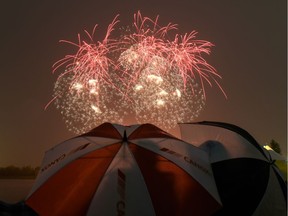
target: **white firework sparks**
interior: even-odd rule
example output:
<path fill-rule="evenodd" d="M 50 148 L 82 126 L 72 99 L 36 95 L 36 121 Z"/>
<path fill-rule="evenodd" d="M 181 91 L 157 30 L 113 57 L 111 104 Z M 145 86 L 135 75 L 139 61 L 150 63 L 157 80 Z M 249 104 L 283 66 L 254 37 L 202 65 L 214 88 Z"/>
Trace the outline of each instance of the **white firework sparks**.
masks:
<path fill-rule="evenodd" d="M 110 85 L 100 84 L 98 80 L 93 79 L 89 80 L 85 85 L 81 83 L 75 83 L 71 84 L 73 80 L 71 75 L 68 74 L 59 78 L 55 84 L 54 90 L 55 102 L 56 108 L 60 110 L 66 125 L 69 130 L 77 134 L 81 134 L 86 132 L 92 129 L 100 124 L 104 122 L 113 122 L 121 124 L 123 123 L 123 114 L 121 114 L 121 109 L 117 104 L 112 102 L 115 101 L 115 91 Z"/>
<path fill-rule="evenodd" d="M 178 73 L 172 73 L 158 74 L 156 69 L 151 69 L 152 65 L 148 65 L 141 73 L 141 74 L 131 93 L 134 102 L 133 105 L 136 115 L 136 119 L 138 123 L 143 123 L 152 122 L 156 125 L 166 130 L 169 130 L 177 126 L 177 123 L 193 121 L 199 115 L 205 104 L 203 92 L 195 82 L 193 82 L 193 86 L 188 86 L 184 89 L 182 78 Z M 158 66 L 152 62 L 153 67 L 157 68 Z M 157 61 L 166 63 L 167 63 L 164 58 L 162 61 Z"/>

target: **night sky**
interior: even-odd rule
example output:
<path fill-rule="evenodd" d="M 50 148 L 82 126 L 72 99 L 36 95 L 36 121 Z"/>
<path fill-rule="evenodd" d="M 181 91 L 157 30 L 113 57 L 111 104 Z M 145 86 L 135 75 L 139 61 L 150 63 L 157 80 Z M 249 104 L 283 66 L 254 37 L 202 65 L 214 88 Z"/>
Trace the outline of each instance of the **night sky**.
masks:
<path fill-rule="evenodd" d="M 1 100 L 0 113 L 0 166 L 17 165 L 28 165 L 39 166 L 46 150 L 59 143 L 75 135 L 67 130 L 61 116 L 54 106 L 50 106 L 48 110 L 44 111 L 45 106 L 52 96 L 54 83 L 58 75 L 52 73 L 52 65 L 58 60 L 71 52 L 73 47 L 58 41 L 62 39 L 77 42 L 77 34 L 86 29 L 91 31 L 96 23 L 100 25 L 99 37 L 116 15 L 120 14 L 121 24 L 130 24 L 134 13 L 140 10 L 143 15 L 153 18 L 159 15 L 159 24 L 165 25 L 170 22 L 178 24 L 179 32 L 183 33 L 195 30 L 199 32 L 196 38 L 211 41 L 214 45 L 211 55 L 206 57 L 207 61 L 216 68 L 218 72 L 223 78 L 220 82 L 228 96 L 227 100 L 216 86 L 210 87 L 206 84 L 206 105 L 197 121 L 205 120 L 226 122 L 238 125 L 248 131 L 261 144 L 269 143 L 273 139 L 280 143 L 283 154 L 287 153 L 287 15 L 287 4 L 285 0 L 244 0 L 240 1 L 222 0 L 203 0 L 199 1 L 189 0 L 172 1 L 168 0 L 133 0 L 114 0 L 96 1 L 56 0 L 44 1 L 28 0 L 24 1 L 14 0 L 2 0 L 0 10 L 1 41 L 0 46 L 0 96 Z"/>

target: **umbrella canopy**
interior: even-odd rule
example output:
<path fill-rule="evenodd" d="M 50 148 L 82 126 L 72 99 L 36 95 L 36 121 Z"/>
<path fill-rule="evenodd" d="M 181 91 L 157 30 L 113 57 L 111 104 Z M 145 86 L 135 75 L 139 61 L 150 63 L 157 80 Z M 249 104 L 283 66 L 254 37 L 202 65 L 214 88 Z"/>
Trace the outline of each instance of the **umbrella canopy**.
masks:
<path fill-rule="evenodd" d="M 267 153 L 248 132 L 237 126 L 231 124 L 216 122 L 199 122 L 195 123 L 180 124 L 180 127 L 182 139 L 207 151 L 209 154 L 213 172 L 219 193 L 223 206 L 215 215 L 259 215 L 263 216 L 278 215 L 276 216 L 286 215 L 287 208 L 286 203 L 287 199 L 286 194 L 287 190 L 287 186 L 272 158 Z"/>
<path fill-rule="evenodd" d="M 264 146 L 263 149 L 269 157 L 270 158 L 276 163 L 273 163 L 277 166 L 280 171 L 280 173 L 279 173 L 285 181 L 287 185 L 287 158 L 286 158 L 280 154 L 276 152 L 272 149 L 266 146 Z"/>
<path fill-rule="evenodd" d="M 176 138 L 153 125 L 149 124 L 126 126 L 104 123 L 88 133 L 63 142 L 46 152 L 39 174 L 33 187 L 25 202 L 30 207 L 40 215 L 78 215 L 189 215 L 211 215 L 219 209 L 221 205 L 208 156 L 206 152 Z"/>

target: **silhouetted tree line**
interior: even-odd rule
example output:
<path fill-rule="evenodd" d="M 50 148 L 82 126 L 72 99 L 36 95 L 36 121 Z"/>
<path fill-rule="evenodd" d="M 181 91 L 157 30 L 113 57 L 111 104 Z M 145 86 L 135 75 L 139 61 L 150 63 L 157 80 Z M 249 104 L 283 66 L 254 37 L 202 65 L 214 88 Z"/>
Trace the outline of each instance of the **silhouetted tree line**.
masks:
<path fill-rule="evenodd" d="M 12 165 L 10 166 L 4 167 L 0 167 L 0 178 L 35 178 L 37 175 L 40 169 L 40 167 L 32 168 L 34 167 L 29 166 L 17 167 Z"/>
<path fill-rule="evenodd" d="M 270 141 L 270 142 L 269 146 L 276 152 L 280 154 L 281 154 L 281 151 L 280 144 L 273 139 Z"/>

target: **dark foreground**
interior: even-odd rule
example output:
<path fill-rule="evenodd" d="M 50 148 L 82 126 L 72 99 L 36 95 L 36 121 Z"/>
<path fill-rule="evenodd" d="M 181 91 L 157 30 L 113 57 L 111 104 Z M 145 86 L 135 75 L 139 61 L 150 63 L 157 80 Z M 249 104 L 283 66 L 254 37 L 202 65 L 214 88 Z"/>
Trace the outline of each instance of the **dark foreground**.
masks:
<path fill-rule="evenodd" d="M 20 202 L 15 204 L 8 204 L 1 201 L 0 202 L 0 216 L 37 216 L 37 214 L 30 208 L 26 205 L 25 206 L 24 202 Z"/>

